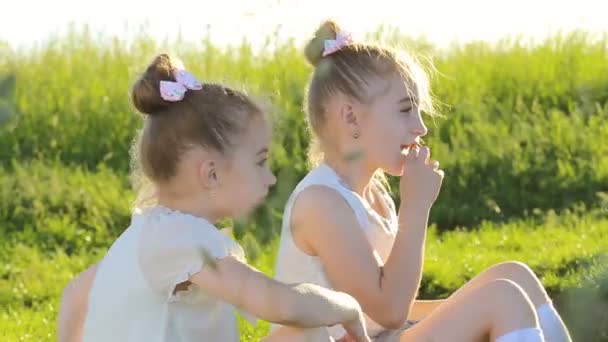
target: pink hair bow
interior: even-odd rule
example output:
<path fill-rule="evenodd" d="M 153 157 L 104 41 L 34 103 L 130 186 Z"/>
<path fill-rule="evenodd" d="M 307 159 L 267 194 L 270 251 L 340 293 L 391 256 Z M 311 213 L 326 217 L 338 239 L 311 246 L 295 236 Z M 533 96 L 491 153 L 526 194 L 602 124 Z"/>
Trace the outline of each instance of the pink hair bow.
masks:
<path fill-rule="evenodd" d="M 348 44 L 352 43 L 352 35 L 347 32 L 341 31 L 336 34 L 336 39 L 328 39 L 324 41 L 324 50 L 322 56 L 325 57 L 339 50 Z"/>
<path fill-rule="evenodd" d="M 174 102 L 181 101 L 184 97 L 185 94 L 188 89 L 193 90 L 198 90 L 202 89 L 202 83 L 195 78 L 192 74 L 184 70 L 175 70 L 174 75 L 176 81 L 160 81 L 160 93 L 162 98 L 167 101 Z"/>

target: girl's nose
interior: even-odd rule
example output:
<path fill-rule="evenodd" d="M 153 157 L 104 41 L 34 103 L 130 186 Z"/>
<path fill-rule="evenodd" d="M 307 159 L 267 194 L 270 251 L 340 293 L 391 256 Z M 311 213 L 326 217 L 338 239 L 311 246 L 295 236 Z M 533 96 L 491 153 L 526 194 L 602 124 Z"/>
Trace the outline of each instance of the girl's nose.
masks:
<path fill-rule="evenodd" d="M 417 124 L 414 130 L 414 134 L 421 137 L 426 135 L 428 132 L 428 130 L 423 121 L 421 117 L 420 116 Z"/>
<path fill-rule="evenodd" d="M 276 180 L 277 180 L 275 175 L 271 172 L 269 172 L 270 177 L 269 177 L 267 185 L 268 185 L 268 187 L 272 186 L 276 184 Z"/>
<path fill-rule="evenodd" d="M 422 124 L 421 127 L 417 128 L 414 130 L 414 134 L 421 137 L 426 135 L 428 132 L 428 130 L 424 124 Z"/>

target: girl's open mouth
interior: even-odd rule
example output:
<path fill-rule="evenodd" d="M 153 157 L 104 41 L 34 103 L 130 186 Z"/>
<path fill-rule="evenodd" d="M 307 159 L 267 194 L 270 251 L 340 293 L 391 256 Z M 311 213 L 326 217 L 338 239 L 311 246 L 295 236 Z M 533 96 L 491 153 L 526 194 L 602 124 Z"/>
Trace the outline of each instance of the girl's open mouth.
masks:
<path fill-rule="evenodd" d="M 407 155 L 411 149 L 415 148 L 418 149 L 423 146 L 420 143 L 416 142 L 415 143 L 404 145 L 401 146 L 401 151 L 403 155 Z"/>

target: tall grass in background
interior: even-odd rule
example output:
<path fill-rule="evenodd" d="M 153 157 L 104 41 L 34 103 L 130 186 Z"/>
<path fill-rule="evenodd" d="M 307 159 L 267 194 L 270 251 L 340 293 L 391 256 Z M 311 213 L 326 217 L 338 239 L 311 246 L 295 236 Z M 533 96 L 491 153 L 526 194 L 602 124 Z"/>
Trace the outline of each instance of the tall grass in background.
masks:
<path fill-rule="evenodd" d="M 517 40 L 506 40 L 497 44 L 473 43 L 442 51 L 386 31 L 374 39 L 410 42 L 412 53 L 432 56 L 435 69 L 432 86 L 444 118 L 426 121 L 431 131 L 426 140 L 448 174 L 432 218 L 443 230 L 480 223 L 483 219 L 498 220 L 524 216 L 528 210 L 564 209 L 580 201 L 592 207 L 598 203 L 598 192 L 608 190 L 608 145 L 607 110 L 608 88 L 607 37 L 596 38 L 582 31 L 554 37 L 530 47 Z M 305 172 L 308 141 L 302 108 L 303 92 L 311 70 L 303 60 L 300 49 L 291 42 L 280 43 L 278 47 L 263 46 L 254 50 L 246 41 L 237 47 L 217 48 L 208 39 L 197 43 L 158 43 L 144 35 L 128 43 L 115 38 L 97 37 L 87 30 L 77 30 L 32 49 L 19 52 L 1 44 L 0 73 L 13 74 L 17 78 L 14 128 L 0 134 L 0 160 L 49 159 L 69 165 L 80 165 L 92 170 L 101 165 L 126 174 L 129 165 L 128 148 L 141 121 L 129 104 L 129 86 L 158 51 L 170 51 L 182 57 L 189 69 L 207 81 L 219 81 L 247 89 L 250 93 L 273 104 L 275 127 L 272 166 L 283 178 L 288 190 Z"/>
<path fill-rule="evenodd" d="M 251 262 L 268 274 L 272 274 L 282 211 L 287 196 L 308 169 L 306 155 L 309 139 L 302 110 L 305 85 L 312 69 L 304 62 L 300 48 L 292 41 L 278 41 L 270 36 L 266 45 L 252 48 L 245 40 L 240 46 L 218 47 L 207 37 L 198 42 L 159 42 L 144 33 L 129 42 L 79 28 L 22 51 L 0 41 L 0 235 L 0 340 L 53 340 L 58 299 L 62 288 L 73 275 L 97 261 L 129 222 L 133 194 L 128 183 L 129 148 L 142 120 L 129 103 L 129 87 L 155 54 L 166 51 L 182 57 L 188 69 L 205 81 L 223 82 L 245 90 L 266 104 L 273 117 L 274 133 L 270 163 L 279 180 L 267 200 L 247 221 L 227 223 L 236 225 L 235 236 L 244 247 Z M 507 39 L 493 44 L 478 42 L 438 49 L 424 40 L 408 38 L 392 30 L 380 30 L 369 39 L 406 47 L 430 69 L 433 90 L 442 118 L 427 118 L 429 133 L 425 140 L 447 173 L 440 196 L 432 211 L 421 297 L 443 298 L 482 269 L 500 260 L 519 259 L 528 263 L 539 274 L 580 341 L 608 341 L 608 278 L 605 274 L 608 237 L 608 38 L 577 31 L 530 44 L 522 39 Z M 265 322 L 255 329 L 242 323 L 242 339 L 256 341 L 268 331 Z"/>

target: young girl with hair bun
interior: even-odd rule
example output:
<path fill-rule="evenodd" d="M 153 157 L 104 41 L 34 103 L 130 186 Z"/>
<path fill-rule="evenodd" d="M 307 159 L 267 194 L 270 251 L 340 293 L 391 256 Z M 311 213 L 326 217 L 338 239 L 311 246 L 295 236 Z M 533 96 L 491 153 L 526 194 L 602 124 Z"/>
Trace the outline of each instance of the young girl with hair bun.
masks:
<path fill-rule="evenodd" d="M 306 111 L 314 142 L 311 156 L 317 165 L 295 188 L 285 208 L 275 278 L 284 282 L 308 282 L 348 293 L 358 300 L 365 312 L 368 332 L 375 341 L 534 341 L 562 342 L 570 340 L 567 330 L 538 278 L 526 265 L 514 261 L 493 266 L 469 282 L 444 301 L 416 301 L 422 274 L 427 225 L 430 210 L 438 195 L 444 174 L 436 160 L 431 159 L 430 148 L 421 145 L 421 138 L 428 133 L 421 113 L 433 114 L 428 77 L 416 61 L 405 52 L 355 40 L 330 19 L 321 25 L 305 49 L 306 58 L 314 68 L 307 90 Z M 397 211 L 384 180 L 384 173 L 400 177 L 400 206 Z M 329 328 L 330 335 L 337 340 L 348 340 L 349 336 L 341 325 Z M 274 331 L 288 329 L 274 325 Z"/>
<path fill-rule="evenodd" d="M 141 135 L 134 150 L 135 163 L 153 187 L 152 197 L 133 213 L 131 224 L 113 244 L 99 264 L 86 271 L 65 288 L 60 312 L 58 335 L 59 341 L 239 341 L 235 309 L 271 322 L 307 329 L 291 337 L 287 334 L 278 335 L 268 340 L 329 340 L 326 330 L 315 328 L 341 323 L 357 341 L 368 341 L 359 304 L 350 295 L 329 290 L 313 284 L 293 283 L 288 285 L 269 278 L 246 263 L 243 251 L 238 244 L 216 228 L 214 223 L 223 218 L 241 217 L 263 201 L 275 179 L 267 163 L 270 139 L 270 131 L 262 110 L 245 94 L 219 84 L 200 82 L 179 63 L 165 54 L 157 56 L 132 89 L 132 102 L 145 117 Z"/>

